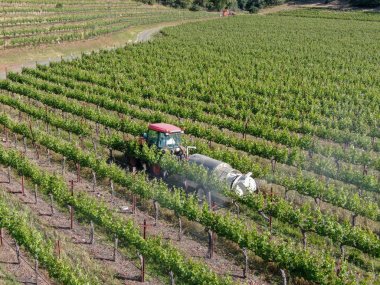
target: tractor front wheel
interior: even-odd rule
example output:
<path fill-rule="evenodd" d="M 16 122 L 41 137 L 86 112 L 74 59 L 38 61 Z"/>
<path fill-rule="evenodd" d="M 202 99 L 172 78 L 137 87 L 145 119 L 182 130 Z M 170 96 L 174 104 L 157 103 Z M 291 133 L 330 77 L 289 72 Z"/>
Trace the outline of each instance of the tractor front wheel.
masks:
<path fill-rule="evenodd" d="M 161 168 L 158 164 L 154 164 L 154 166 L 153 164 L 151 168 L 152 170 L 152 174 L 156 177 L 160 177 L 161 175 Z"/>

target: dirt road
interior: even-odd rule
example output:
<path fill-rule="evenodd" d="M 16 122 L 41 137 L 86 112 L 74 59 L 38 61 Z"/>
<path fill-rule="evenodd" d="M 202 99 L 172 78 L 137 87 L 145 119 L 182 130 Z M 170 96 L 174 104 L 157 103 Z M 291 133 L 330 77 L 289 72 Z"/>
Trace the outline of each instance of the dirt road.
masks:
<path fill-rule="evenodd" d="M 153 29 L 148 29 L 143 31 L 138 34 L 136 40 L 134 42 L 136 43 L 149 41 L 150 39 L 162 29 L 166 26 L 158 26 L 160 27 L 151 28 Z"/>

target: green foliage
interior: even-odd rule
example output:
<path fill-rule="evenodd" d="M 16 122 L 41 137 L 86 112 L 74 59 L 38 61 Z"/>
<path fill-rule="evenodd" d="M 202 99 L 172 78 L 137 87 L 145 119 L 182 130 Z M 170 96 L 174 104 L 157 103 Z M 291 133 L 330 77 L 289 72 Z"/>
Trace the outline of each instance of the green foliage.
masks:
<path fill-rule="evenodd" d="M 58 98 L 51 99 L 49 95 L 40 92 L 36 89 L 19 84 L 4 81 L 0 83 L 3 88 L 13 92 L 17 92 L 42 102 L 54 108 L 59 108 L 63 110 L 127 133 L 138 135 L 145 131 L 145 126 L 133 121 L 125 121 L 117 116 L 100 113 L 94 109 L 73 105 L 64 99 Z M 201 138 L 205 138 L 226 145 L 233 145 L 238 149 L 268 158 L 274 157 L 278 161 L 290 164 L 299 163 L 305 159 L 297 153 L 297 149 L 291 150 L 263 142 L 251 142 L 225 136 L 224 132 L 212 127 L 207 128 L 202 124 L 195 123 L 191 120 L 182 122 L 182 127 L 189 133 Z M 166 114 L 159 112 L 148 113 L 132 105 L 114 100 L 103 96 L 82 92 L 78 90 L 74 92 L 57 85 L 46 82 L 41 82 L 33 78 L 10 73 L 9 78 L 17 82 L 28 83 L 48 91 L 63 94 L 67 97 L 82 100 L 147 121 L 163 121 L 176 124 L 176 120 Z M 304 194 L 308 194 L 365 216 L 376 220 L 380 218 L 379 211 L 376 204 L 360 199 L 360 207 L 353 206 L 351 195 L 345 191 L 334 188 L 326 194 L 325 185 L 314 178 L 309 178 L 302 175 L 293 183 L 289 184 L 280 175 L 274 177 L 268 176 L 267 179 Z M 228 162 L 241 171 L 252 171 L 256 177 L 261 177 L 266 174 L 258 165 L 243 161 L 240 157 L 232 155 L 231 151 L 210 151 L 209 147 L 196 142 L 197 150 L 214 158 Z M 369 177 L 362 181 L 361 175 L 352 180 L 351 176 L 355 177 L 354 173 L 350 172 L 344 173 L 339 172 L 340 178 L 362 185 L 367 185 L 369 191 L 379 191 L 378 184 Z M 314 162 L 312 170 L 325 174 L 332 174 L 325 170 Z M 84 76 L 77 76 L 77 80 L 83 80 Z M 311 187 L 310 181 L 319 187 Z M 310 188 L 303 188 L 306 184 Z"/>
<path fill-rule="evenodd" d="M 22 173 L 34 183 L 41 187 L 37 188 L 45 194 L 52 193 L 56 202 L 63 206 L 70 205 L 74 207 L 77 217 L 87 221 L 92 221 L 100 226 L 112 239 L 116 234 L 123 246 L 133 246 L 150 261 L 158 265 L 165 274 L 171 269 L 179 280 L 184 280 L 185 284 L 204 284 L 227 285 L 232 281 L 228 278 L 221 279 L 214 273 L 205 269 L 203 264 L 190 260 L 185 259 L 178 251 L 169 245 L 165 244 L 158 238 L 149 238 L 145 240 L 140 236 L 139 228 L 134 225 L 132 221 L 126 223 L 124 219 L 118 217 L 104 204 L 86 194 L 81 193 L 72 197 L 65 181 L 56 176 L 47 174 L 15 151 L 5 150 L 1 145 L 0 150 L 0 163 L 15 168 L 18 172 Z M 144 176 L 139 177 L 140 181 L 135 179 L 138 177 L 125 177 L 124 171 L 115 167 L 110 167 L 104 162 L 98 162 L 95 157 L 87 156 L 74 148 L 71 144 L 60 143 L 57 139 L 42 134 L 38 141 L 71 159 L 75 160 L 83 166 L 93 166 L 96 171 L 106 170 L 109 176 L 120 182 L 132 184 L 139 188 L 142 196 L 146 193 L 153 193 L 153 188 L 160 191 L 155 195 L 163 194 L 166 199 L 170 199 L 171 195 L 164 186 L 158 183 L 152 188 L 148 187 Z M 76 285 L 94 284 L 77 278 L 71 268 L 58 268 L 62 266 L 68 266 L 59 260 L 50 265 L 49 261 L 42 260 L 46 266 L 52 266 L 57 272 L 52 273 L 55 278 L 64 284 Z M 196 199 L 189 199 L 181 211 L 181 215 L 194 212 L 194 216 L 198 215 Z M 27 235 L 27 241 L 30 241 L 30 237 L 35 235 Z M 0 224 L 2 222 L 0 206 Z M 36 241 L 39 241 L 36 233 Z M 48 248 L 52 253 L 52 247 Z M 5 209 L 5 213 L 10 212 Z"/>
<path fill-rule="evenodd" d="M 278 245 L 269 242 L 268 236 L 260 234 L 253 229 L 247 230 L 244 224 L 234 217 L 222 215 L 208 209 L 205 204 L 203 208 L 199 208 L 197 199 L 192 195 L 188 197 L 180 189 L 174 189 L 172 193 L 167 190 L 167 185 L 159 181 L 147 181 L 145 175 L 137 175 L 129 174 L 115 165 L 108 165 L 104 160 L 100 160 L 90 154 L 85 153 L 76 148 L 72 144 L 63 142 L 42 132 L 33 131 L 36 142 L 70 159 L 84 167 L 88 167 L 101 175 L 105 175 L 116 183 L 143 197 L 153 199 L 159 202 L 161 206 L 174 210 L 179 215 L 187 217 L 190 221 L 197 221 L 216 232 L 219 236 L 227 238 L 236 243 L 241 247 L 245 247 L 253 251 L 264 259 L 277 262 L 282 268 L 286 268 L 294 274 L 322 284 L 340 284 L 340 279 L 336 277 L 333 268 L 334 261 L 330 260 L 328 256 L 312 256 L 308 251 L 298 250 L 293 245 L 287 244 Z M 108 209 L 99 209 L 105 207 L 87 196 L 74 198 L 70 193 L 65 182 L 54 176 L 47 176 L 24 158 L 17 156 L 20 162 L 12 163 L 5 154 L 5 150 L 0 147 L 0 162 L 6 165 L 10 165 L 26 176 L 32 178 L 34 183 L 43 185 L 48 193 L 53 193 L 57 201 L 61 203 L 73 205 L 77 213 L 82 213 L 84 218 L 90 219 L 106 228 L 106 232 L 110 234 L 116 234 L 122 238 L 128 233 L 126 242 L 142 249 L 142 243 L 140 235 L 132 231 L 130 224 L 128 229 L 117 229 L 124 223 L 108 213 Z M 222 281 L 210 273 L 206 272 L 202 269 L 203 274 L 199 275 L 201 266 L 197 265 L 195 270 L 191 264 L 189 269 L 194 279 L 194 284 L 199 284 L 200 280 L 212 280 L 210 284 L 230 284 L 229 279 Z M 3 114 L 1 121 L 3 125 L 30 138 L 31 134 L 29 128 L 23 128 L 13 122 Z M 160 264 L 166 271 L 169 267 L 181 279 L 190 273 L 181 271 L 183 267 L 175 267 L 182 261 L 177 260 L 172 264 Z M 148 257 L 153 258 L 163 255 L 158 249 L 154 251 L 147 251 Z M 138 237 L 140 237 L 140 241 L 132 241 Z M 10 151 L 11 156 L 17 154 Z"/>

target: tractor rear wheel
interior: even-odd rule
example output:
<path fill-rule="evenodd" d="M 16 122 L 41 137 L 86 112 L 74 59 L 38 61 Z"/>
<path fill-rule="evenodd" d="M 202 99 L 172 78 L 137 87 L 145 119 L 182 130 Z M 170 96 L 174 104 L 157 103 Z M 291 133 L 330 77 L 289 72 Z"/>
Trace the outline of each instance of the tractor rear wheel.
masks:
<path fill-rule="evenodd" d="M 207 202 L 207 193 L 203 188 L 199 187 L 196 192 L 196 195 L 200 204 L 203 204 L 206 200 Z"/>

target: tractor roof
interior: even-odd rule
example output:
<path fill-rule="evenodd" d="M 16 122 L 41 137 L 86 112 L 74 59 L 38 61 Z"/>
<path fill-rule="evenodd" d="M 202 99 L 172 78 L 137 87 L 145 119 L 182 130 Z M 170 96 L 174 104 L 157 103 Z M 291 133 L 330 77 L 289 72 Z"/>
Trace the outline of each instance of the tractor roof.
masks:
<path fill-rule="evenodd" d="M 164 133 L 175 133 L 182 132 L 182 130 L 178 127 L 170 124 L 162 123 L 152 123 L 154 124 L 149 124 L 148 129 Z"/>

